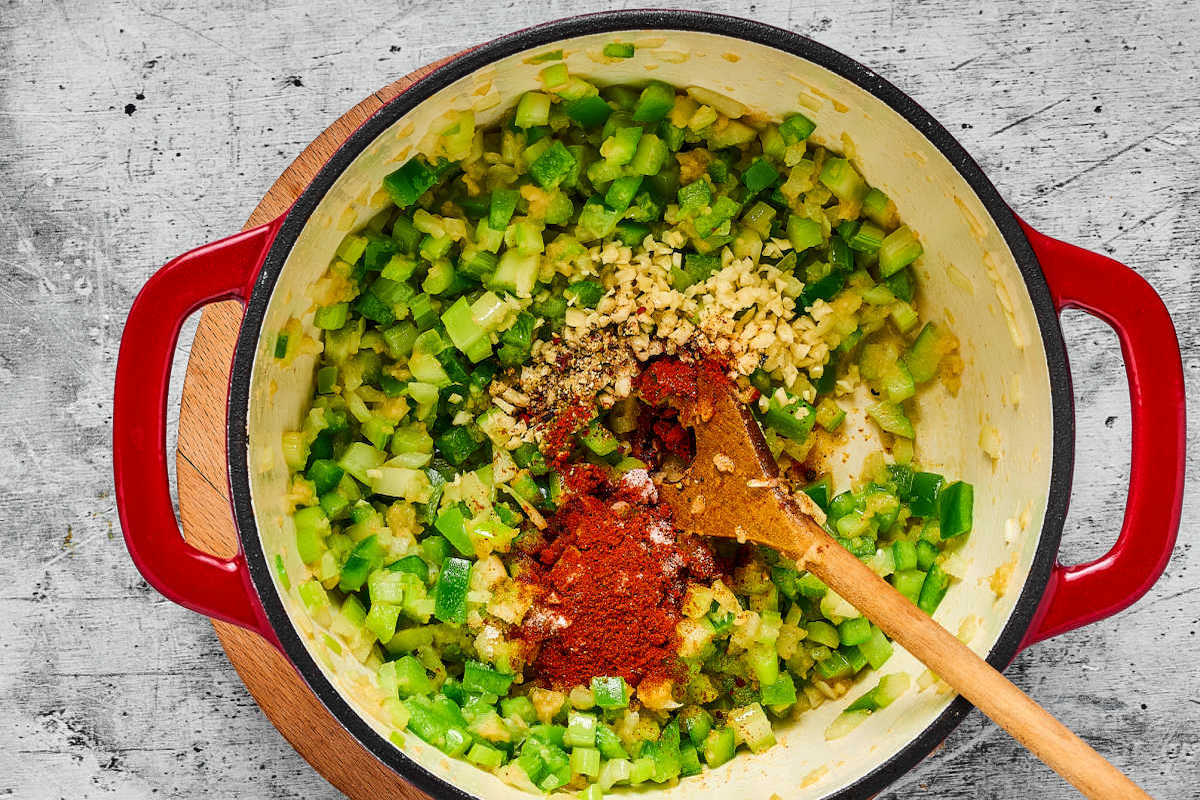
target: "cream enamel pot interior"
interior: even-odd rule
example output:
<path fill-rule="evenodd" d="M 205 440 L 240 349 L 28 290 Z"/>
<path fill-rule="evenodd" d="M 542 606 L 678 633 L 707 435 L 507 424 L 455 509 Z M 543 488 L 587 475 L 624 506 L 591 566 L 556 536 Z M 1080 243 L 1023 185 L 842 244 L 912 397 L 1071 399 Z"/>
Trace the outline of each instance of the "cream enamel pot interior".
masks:
<path fill-rule="evenodd" d="M 392 744 L 369 674 L 351 655 L 331 652 L 299 601 L 268 565 L 280 553 L 291 576 L 306 575 L 283 503 L 287 478 L 279 435 L 298 426 L 312 387 L 313 358 L 301 358 L 285 369 L 271 354 L 275 333 L 293 316 L 311 327 L 312 307 L 305 288 L 323 273 L 342 237 L 389 203 L 380 180 L 418 149 L 421 140 L 448 109 L 476 108 L 482 123 L 494 121 L 521 92 L 540 87 L 530 55 L 562 47 L 571 72 L 610 83 L 656 79 L 713 89 L 771 116 L 800 109 L 817 122 L 816 142 L 847 150 L 870 183 L 883 189 L 924 242 L 925 254 L 917 263 L 925 315 L 951 325 L 961 341 L 967 371 L 957 397 L 935 387 L 918 400 L 920 462 L 976 485 L 975 527 L 965 551 L 966 576 L 953 587 L 935 618 L 952 631 L 973 626 L 972 647 L 1002 668 L 1022 645 L 1121 610 L 1159 576 L 1174 543 L 1182 486 L 1183 430 L 1182 374 L 1173 329 L 1159 298 L 1129 269 L 1026 230 L 950 134 L 898 90 L 855 62 L 795 34 L 734 18 L 683 12 L 617 12 L 552 23 L 494 41 L 450 62 L 389 103 L 351 137 L 287 214 L 274 222 L 180 257 L 154 276 L 132 310 L 120 353 L 115 404 L 115 469 L 122 522 L 131 553 L 146 578 L 168 597 L 198 611 L 257 630 L 282 649 L 325 705 L 376 756 L 434 797 L 522 798 L 528 795 L 407 735 L 403 751 Z M 230 477 L 243 553 L 226 561 L 195 551 L 178 539 L 166 489 L 162 415 L 172 346 L 183 318 L 195 307 L 227 296 L 248 301 L 232 378 L 228 424 Z M 932 689 L 911 691 L 842 740 L 826 743 L 822 731 L 849 700 L 830 702 L 782 728 L 778 746 L 651 793 L 665 799 L 868 797 L 911 767 L 944 737 L 970 707 Z M 1054 566 L 1069 494 L 1074 431 L 1069 380 L 1056 310 L 1068 304 L 1083 305 L 1112 323 L 1122 336 L 1135 410 L 1133 476 L 1125 529 L 1112 553 L 1084 569 Z M 597 54 L 616 31 L 638 46 L 635 59 L 599 64 Z M 922 674 L 922 665 L 899 650 L 885 670 Z M 1151 450 L 1159 467 L 1152 490 L 1141 476 Z M 978 444 L 986 428 L 1001 454 L 994 461 Z M 1096 291 L 1076 276 L 1084 267 L 1109 288 Z"/>

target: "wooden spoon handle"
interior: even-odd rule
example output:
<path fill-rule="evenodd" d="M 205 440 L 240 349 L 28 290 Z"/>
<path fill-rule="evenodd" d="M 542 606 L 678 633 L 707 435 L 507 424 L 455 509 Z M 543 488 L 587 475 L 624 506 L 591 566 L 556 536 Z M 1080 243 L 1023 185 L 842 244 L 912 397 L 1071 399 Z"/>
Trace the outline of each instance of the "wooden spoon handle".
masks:
<path fill-rule="evenodd" d="M 814 523 L 798 525 L 797 537 L 809 546 L 797 548 L 801 565 L 816 575 L 975 706 L 1078 789 L 1085 797 L 1103 800 L 1150 798 L 1147 793 L 1032 699 L 840 545 Z"/>

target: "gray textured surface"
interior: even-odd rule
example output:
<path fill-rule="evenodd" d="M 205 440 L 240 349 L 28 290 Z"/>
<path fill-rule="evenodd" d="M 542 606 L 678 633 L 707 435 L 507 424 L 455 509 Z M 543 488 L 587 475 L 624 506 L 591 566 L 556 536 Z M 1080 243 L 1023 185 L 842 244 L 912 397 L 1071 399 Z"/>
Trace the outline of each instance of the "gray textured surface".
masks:
<path fill-rule="evenodd" d="M 0 562 L 0 795 L 27 798 L 326 798 L 338 795 L 296 755 L 255 706 L 223 656 L 209 623 L 161 599 L 136 575 L 120 539 L 109 474 L 111 381 L 124 314 L 140 284 L 168 257 L 238 228 L 266 188 L 302 147 L 361 96 L 424 63 L 516 27 L 605 5 L 552 2 L 542 8 L 488 0 L 351 4 L 182 0 L 154 3 L 0 2 L 0 422 L 8 445 L 0 451 L 0 506 L 7 557 Z M 1190 395 L 1199 397 L 1200 235 L 1200 5 L 1157 0 L 1135 5 L 1107 0 L 1082 13 L 1069 3 L 848 2 L 827 6 L 764 0 L 748 7 L 697 1 L 694 6 L 741 13 L 812 36 L 873 66 L 931 110 L 971 151 L 1016 209 L 1046 232 L 1109 253 L 1143 273 L 1163 294 L 1180 330 Z M 1200 705 L 1194 686 L 1200 652 L 1200 554 L 1192 545 L 1199 512 L 1194 494 L 1186 502 L 1179 548 L 1159 585 L 1131 611 L 1024 652 L 1009 670 L 1013 679 L 1159 797 L 1196 797 L 1200 780 Z M 1115 338 L 1101 324 L 1075 313 L 1066 318 L 1080 430 L 1075 492 L 1063 556 L 1074 561 L 1103 552 L 1120 522 L 1119 498 L 1128 473 L 1128 405 Z M 957 798 L 1072 797 L 1071 790 L 976 713 L 951 736 L 945 748 L 883 795 Z"/>

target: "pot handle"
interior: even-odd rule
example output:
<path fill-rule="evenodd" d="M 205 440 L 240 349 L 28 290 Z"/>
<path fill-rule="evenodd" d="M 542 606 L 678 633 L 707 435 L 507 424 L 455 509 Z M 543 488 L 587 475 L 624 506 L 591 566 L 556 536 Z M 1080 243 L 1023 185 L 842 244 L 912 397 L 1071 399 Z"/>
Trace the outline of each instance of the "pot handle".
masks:
<path fill-rule="evenodd" d="M 170 261 L 150 278 L 133 302 L 122 336 L 116 371 L 113 416 L 114 474 L 117 506 L 125 540 L 133 562 L 147 582 L 168 599 L 207 616 L 248 628 L 274 642 L 277 638 L 266 622 L 241 550 L 232 559 L 217 558 L 184 541 L 174 513 L 167 474 L 166 412 L 172 360 L 181 327 L 188 316 L 203 305 L 232 298 L 245 304 L 266 252 L 279 225 L 278 220 L 192 250 Z"/>
<path fill-rule="evenodd" d="M 1180 350 L 1175 329 L 1164 303 L 1149 283 L 1133 270 L 1108 257 L 1047 237 L 1021 222 L 1023 228 L 1042 267 L 1057 311 L 1076 307 L 1098 318 L 1115 330 L 1121 345 L 1130 391 L 1132 441 L 1130 479 L 1123 523 L 1115 544 L 1107 554 L 1087 564 L 1054 567 L 1042 601 L 1024 641 L 1023 647 L 1115 614 L 1142 597 L 1164 571 L 1176 541 L 1183 495 L 1185 446 L 1185 393 Z"/>

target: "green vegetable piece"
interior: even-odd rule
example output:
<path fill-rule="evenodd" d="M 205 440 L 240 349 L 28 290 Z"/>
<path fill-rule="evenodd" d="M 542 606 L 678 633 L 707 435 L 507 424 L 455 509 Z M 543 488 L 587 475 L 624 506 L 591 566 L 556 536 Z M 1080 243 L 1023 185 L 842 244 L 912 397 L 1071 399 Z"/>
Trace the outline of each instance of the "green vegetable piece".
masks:
<path fill-rule="evenodd" d="M 796 252 L 800 253 L 809 248 L 820 245 L 823 240 L 821 224 L 809 218 L 790 214 L 787 224 L 787 236 Z"/>
<path fill-rule="evenodd" d="M 922 586 L 926 578 L 926 573 L 915 569 L 894 572 L 890 579 L 895 589 L 914 603 L 918 602 Z"/>
<path fill-rule="evenodd" d="M 744 213 L 741 219 L 742 223 L 756 232 L 764 239 L 770 235 L 773 221 L 777 213 L 775 208 L 762 201 L 757 201 Z"/>
<path fill-rule="evenodd" d="M 449 428 L 434 439 L 435 446 L 437 453 L 455 466 L 461 465 L 478 450 L 482 443 L 476 440 L 468 428 L 462 426 Z"/>
<path fill-rule="evenodd" d="M 350 264 L 356 263 L 364 254 L 368 241 L 366 237 L 358 234 L 347 234 L 340 244 L 336 252 L 338 258 Z"/>
<path fill-rule="evenodd" d="M 386 458 L 386 453 L 379 450 L 364 442 L 352 442 L 338 461 L 338 466 L 362 483 L 370 483 L 367 471 L 375 469 L 382 465 Z"/>
<path fill-rule="evenodd" d="M 779 179 L 779 173 L 765 158 L 758 158 L 750 164 L 742 174 L 742 183 L 751 194 L 755 194 L 773 185 Z"/>
<path fill-rule="evenodd" d="M 602 285 L 598 281 L 590 279 L 582 279 L 571 284 L 563 291 L 567 297 L 574 300 L 576 306 L 584 308 L 595 308 L 605 291 Z"/>
<path fill-rule="evenodd" d="M 799 577 L 797 581 L 797 590 L 800 595 L 812 599 L 818 599 L 822 597 L 827 593 L 828 589 L 822 581 L 814 575 L 806 572 Z"/>
<path fill-rule="evenodd" d="M 551 96 L 540 92 L 527 92 L 519 99 L 514 118 L 514 126 L 521 128 L 531 128 L 548 124 L 551 104 Z"/>
<path fill-rule="evenodd" d="M 896 571 L 917 569 L 917 549 L 913 542 L 902 540 L 898 540 L 892 544 L 892 552 L 894 567 Z"/>
<path fill-rule="evenodd" d="M 326 459 L 316 459 L 309 466 L 305 474 L 307 478 L 313 482 L 314 488 L 318 495 L 322 495 L 336 488 L 346 472 L 333 461 Z"/>
<path fill-rule="evenodd" d="M 515 718 L 520 719 L 527 723 L 533 723 L 536 719 L 536 712 L 531 700 L 527 696 L 505 697 L 500 700 L 501 715 L 506 718 Z"/>
<path fill-rule="evenodd" d="M 315 313 L 313 321 L 315 326 L 324 330 L 336 330 L 342 328 L 348 319 L 349 303 L 342 302 L 320 307 Z"/>
<path fill-rule="evenodd" d="M 604 100 L 596 95 L 592 95 L 569 101 L 564 104 L 564 110 L 569 118 L 584 128 L 594 128 L 604 124 L 612 113 L 612 107 Z"/>
<path fill-rule="evenodd" d="M 864 221 L 846 243 L 854 251 L 870 254 L 876 253 L 882 245 L 886 235 L 883 230 L 873 223 Z"/>
<path fill-rule="evenodd" d="M 902 226 L 886 236 L 878 247 L 879 269 L 880 277 L 885 278 L 892 275 L 910 264 L 923 253 L 923 248 L 913 232 L 906 226 Z"/>
<path fill-rule="evenodd" d="M 598 723 L 595 715 L 574 710 L 570 710 L 568 716 L 568 722 L 564 738 L 564 744 L 573 747 L 592 747 L 596 745 Z"/>
<path fill-rule="evenodd" d="M 440 621 L 453 624 L 464 624 L 466 620 L 467 597 L 471 562 L 457 557 L 448 557 L 443 564 L 434 587 L 434 616 Z"/>
<path fill-rule="evenodd" d="M 674 106 L 675 100 L 675 91 L 673 87 L 663 82 L 653 81 L 643 89 L 634 109 L 633 118 L 635 122 L 657 122 L 666 116 Z"/>
<path fill-rule="evenodd" d="M 571 773 L 586 776 L 595 776 L 599 774 L 601 763 L 601 755 L 599 750 L 589 747 L 574 747 L 570 754 Z"/>
<path fill-rule="evenodd" d="M 824 680 L 828 681 L 851 676 L 855 671 L 846 655 L 834 649 L 825 660 L 818 660 L 815 666 L 816 674 Z"/>
<path fill-rule="evenodd" d="M 563 87 L 567 84 L 569 76 L 568 70 L 565 63 L 558 63 L 545 68 L 538 74 L 545 88 L 553 91 Z"/>
<path fill-rule="evenodd" d="M 497 671 L 478 661 L 472 660 L 465 661 L 462 683 L 463 689 L 469 692 L 480 693 L 487 693 L 502 696 L 507 693 L 515 677 L 513 674 Z"/>
<path fill-rule="evenodd" d="M 317 392 L 320 394 L 331 394 L 336 386 L 338 374 L 338 368 L 334 365 L 330 365 L 319 368 L 317 373 L 316 380 Z"/>
<path fill-rule="evenodd" d="M 857 646 L 868 640 L 871 635 L 871 623 L 864 617 L 855 617 L 841 622 L 837 627 L 841 646 Z"/>
<path fill-rule="evenodd" d="M 501 231 L 507 226 L 518 204 L 519 194 L 516 190 L 497 188 L 492 193 L 488 218 L 488 224 L 491 229 Z"/>
<path fill-rule="evenodd" d="M 455 505 L 443 509 L 437 516 L 434 526 L 462 556 L 474 556 L 473 544 L 465 529 L 466 516 L 459 505 Z"/>
<path fill-rule="evenodd" d="M 500 337 L 501 346 L 497 353 L 498 360 L 506 366 L 518 366 L 528 360 L 531 350 L 534 337 L 534 331 L 537 321 L 533 315 L 527 312 L 521 312 L 513 324 Z"/>
<path fill-rule="evenodd" d="M 400 606 L 388 603 L 372 603 L 364 623 L 365 628 L 369 631 L 381 642 L 388 642 L 394 636 L 399 617 L 402 610 Z"/>
<path fill-rule="evenodd" d="M 605 195 L 605 202 L 612 210 L 623 212 L 629 207 L 637 193 L 643 180 L 642 175 L 633 175 L 617 178 L 611 183 Z"/>
<path fill-rule="evenodd" d="M 590 686 L 596 706 L 603 709 L 616 708 L 622 708 L 628 706 L 629 700 L 628 688 L 622 676 L 598 676 L 591 679 Z"/>
<path fill-rule="evenodd" d="M 779 126 L 779 132 L 786 144 L 790 145 L 799 143 L 807 139 L 816 128 L 816 123 L 802 114 L 796 113 L 786 116 Z"/>
<path fill-rule="evenodd" d="M 395 204 L 402 209 L 412 205 L 437 182 L 437 174 L 419 157 L 414 157 L 383 179 L 383 186 Z"/>
<path fill-rule="evenodd" d="M 708 182 L 702 178 L 679 188 L 678 193 L 679 211 L 684 214 L 689 214 L 707 207 L 712 199 L 712 191 Z"/>
<path fill-rule="evenodd" d="M 939 512 L 940 534 L 944 540 L 967 533 L 973 528 L 973 484 L 956 481 L 942 489 L 939 498 Z"/>
<path fill-rule="evenodd" d="M 576 168 L 577 163 L 574 157 L 560 140 L 556 140 L 529 166 L 529 172 L 533 177 L 543 188 L 554 189 Z"/>
<path fill-rule="evenodd" d="M 319 560 L 326 549 L 325 539 L 329 534 L 331 530 L 329 519 L 321 507 L 314 506 L 297 510 L 292 516 L 296 531 L 298 553 L 302 561 L 307 564 L 312 564 Z"/>
<path fill-rule="evenodd" d="M 934 613 L 947 592 L 949 587 L 950 579 L 935 562 L 930 568 L 921 586 L 917 602 L 918 607 L 930 615 Z"/>
<path fill-rule="evenodd" d="M 603 55 L 607 57 L 625 59 L 632 58 L 635 53 L 635 47 L 633 43 L 611 42 L 604 46 L 603 51 Z"/>
<path fill-rule="evenodd" d="M 391 234 L 393 239 L 397 244 L 399 251 L 410 256 L 415 254 L 420 241 L 423 235 L 415 226 L 410 218 L 402 215 L 394 220 Z M 399 276 L 387 275 L 395 279 L 405 279 L 411 275 L 411 269 L 407 275 Z M 384 269 L 385 274 L 397 257 L 394 257 Z M 408 263 L 415 269 L 415 261 L 408 260 Z"/>
<path fill-rule="evenodd" d="M 804 488 L 805 493 L 824 511 L 829 512 L 831 484 L 830 476 L 826 475 L 817 481 Z"/>
<path fill-rule="evenodd" d="M 401 697 L 410 697 L 414 695 L 425 695 L 433 691 L 433 684 L 427 673 L 425 668 L 415 656 L 405 655 L 393 662 L 388 662 L 393 664 L 395 681 Z"/>
<path fill-rule="evenodd" d="M 867 413 L 879 426 L 884 431 L 910 439 L 914 436 L 913 426 L 898 403 L 887 401 L 881 401 L 874 404 L 867 409 Z"/>
<path fill-rule="evenodd" d="M 917 557 L 917 568 L 923 571 L 927 571 L 935 562 L 938 555 L 938 548 L 929 541 L 922 540 L 917 542 L 915 546 Z"/>
<path fill-rule="evenodd" d="M 762 704 L 774 707 L 791 705 L 796 702 L 797 696 L 793 679 L 790 673 L 783 671 L 774 683 L 761 687 L 760 692 Z"/>
<path fill-rule="evenodd" d="M 901 498 L 908 502 L 911 513 L 915 516 L 925 518 L 933 517 L 938 507 L 938 502 L 944 479 L 942 475 L 928 472 L 918 472 L 913 475 L 909 494 Z"/>
<path fill-rule="evenodd" d="M 621 217 L 621 213 L 610 209 L 606 206 L 602 198 L 595 195 L 586 201 L 579 215 L 577 223 L 577 235 L 581 241 L 591 241 L 611 235 Z"/>
<path fill-rule="evenodd" d="M 493 769 L 501 766 L 504 760 L 504 752 L 485 743 L 476 741 L 472 746 L 470 750 L 466 753 L 466 759 L 471 762 L 485 769 Z"/>
<path fill-rule="evenodd" d="M 670 154 L 667 144 L 655 134 L 646 134 L 640 140 L 633 158 L 629 165 L 630 170 L 636 174 L 646 176 L 656 175 L 662 170 Z M 728 216 L 733 217 L 736 210 Z"/>
<path fill-rule="evenodd" d="M 834 157 L 826 159 L 822 168 L 819 178 L 820 182 L 824 185 L 841 201 L 855 203 L 861 203 L 870 188 L 849 161 L 843 158 Z"/>
<path fill-rule="evenodd" d="M 364 539 L 356 545 L 347 558 L 341 569 L 338 587 L 343 592 L 356 592 L 366 583 L 369 573 L 382 565 L 384 554 L 384 549 L 374 534 Z"/>
<path fill-rule="evenodd" d="M 424 583 L 428 583 L 429 579 L 429 566 L 426 561 L 417 555 L 410 555 L 402 558 L 386 567 L 387 570 L 394 572 L 402 572 L 415 575 Z"/>
<path fill-rule="evenodd" d="M 832 648 L 837 648 L 841 643 L 841 639 L 838 631 L 831 623 L 821 620 L 815 620 L 808 623 L 806 627 L 808 640 Z"/>
<path fill-rule="evenodd" d="M 709 212 L 698 217 L 694 223 L 697 232 L 702 238 L 706 238 L 710 235 L 720 226 L 734 217 L 740 210 L 740 205 L 729 197 L 721 196 L 712 202 Z"/>
<path fill-rule="evenodd" d="M 601 156 L 609 163 L 615 165 L 621 165 L 628 164 L 634 157 L 643 134 L 643 129 L 638 126 L 618 127 L 609 138 L 605 140 L 600 149 Z"/>
<path fill-rule="evenodd" d="M 763 418 L 765 424 L 783 436 L 798 442 L 806 441 L 816 421 L 816 413 L 814 408 L 805 401 L 797 399 L 782 407 L 773 397 L 770 405 Z"/>
<path fill-rule="evenodd" d="M 893 652 L 892 644 L 877 626 L 871 625 L 871 636 L 865 641 L 858 645 L 859 651 L 873 669 L 879 669 L 891 656 Z"/>
<path fill-rule="evenodd" d="M 588 449 L 598 456 L 607 456 L 617 450 L 619 443 L 615 436 L 597 420 L 593 420 L 587 429 L 580 437 L 580 442 Z"/>
<path fill-rule="evenodd" d="M 710 731 L 705 740 L 702 750 L 705 762 L 710 768 L 716 768 L 732 759 L 736 748 L 736 742 L 733 729 L 728 726 Z"/>

